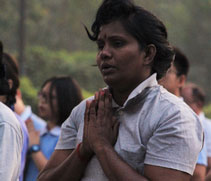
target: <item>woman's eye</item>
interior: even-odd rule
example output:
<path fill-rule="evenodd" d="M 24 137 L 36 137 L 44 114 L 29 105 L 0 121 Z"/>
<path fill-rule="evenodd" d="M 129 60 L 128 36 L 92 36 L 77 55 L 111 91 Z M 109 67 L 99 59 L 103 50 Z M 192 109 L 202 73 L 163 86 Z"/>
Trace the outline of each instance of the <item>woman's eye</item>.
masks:
<path fill-rule="evenodd" d="M 103 45 L 98 45 L 98 49 L 101 50 L 103 49 Z"/>
<path fill-rule="evenodd" d="M 117 40 L 119 41 L 114 41 L 113 44 L 113 46 L 119 48 L 117 47 L 122 47 L 124 44 L 124 42 L 122 41 Z"/>
<path fill-rule="evenodd" d="M 104 43 L 100 42 L 97 43 L 98 50 L 102 50 L 104 46 Z"/>

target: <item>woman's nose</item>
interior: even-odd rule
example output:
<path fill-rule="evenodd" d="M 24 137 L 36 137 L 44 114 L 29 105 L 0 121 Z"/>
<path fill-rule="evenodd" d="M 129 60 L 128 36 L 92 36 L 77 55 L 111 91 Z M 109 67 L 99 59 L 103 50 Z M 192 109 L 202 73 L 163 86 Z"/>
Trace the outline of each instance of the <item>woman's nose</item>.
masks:
<path fill-rule="evenodd" d="M 101 50 L 100 55 L 100 57 L 102 60 L 111 58 L 112 56 L 111 50 L 106 46 Z"/>

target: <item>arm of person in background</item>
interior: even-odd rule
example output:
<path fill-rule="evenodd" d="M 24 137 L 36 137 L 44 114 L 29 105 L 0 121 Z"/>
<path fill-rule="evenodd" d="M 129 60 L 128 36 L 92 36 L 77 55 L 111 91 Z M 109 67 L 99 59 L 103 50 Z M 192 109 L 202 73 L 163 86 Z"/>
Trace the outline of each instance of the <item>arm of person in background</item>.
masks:
<path fill-rule="evenodd" d="M 206 169 L 207 173 L 205 179 L 205 181 L 211 181 L 211 171 L 210 167 L 211 163 L 211 157 L 208 157 L 208 161 L 207 159 L 208 163 L 207 170 Z M 210 150 L 209 149 L 209 151 L 210 151 Z"/>
<path fill-rule="evenodd" d="M 206 170 L 208 162 L 207 153 L 207 143 L 206 145 L 204 142 L 203 147 L 200 152 L 198 156 L 198 158 L 194 172 L 192 178 L 191 176 L 191 181 L 194 181 L 205 180 L 206 174 Z"/>
<path fill-rule="evenodd" d="M 88 122 L 88 141 L 91 148 L 95 153 L 99 161 L 104 172 L 108 179 L 112 181 L 117 180 L 126 181 L 131 180 L 136 181 L 148 181 L 146 180 L 159 181 L 167 180 L 170 181 L 187 181 L 190 179 L 190 175 L 186 173 L 172 169 L 161 167 L 149 165 L 145 165 L 145 169 L 144 170 L 145 174 L 143 176 L 134 169 L 122 159 L 120 157 L 116 152 L 113 147 L 114 144 L 117 138 L 118 130 L 118 123 L 116 119 L 112 118 L 111 107 L 111 96 L 109 92 L 105 91 L 106 92 L 101 91 L 98 95 L 99 99 L 91 102 L 89 109 L 89 116 L 86 117 L 90 120 L 85 120 L 85 122 Z"/>
<path fill-rule="evenodd" d="M 211 170 L 207 173 L 205 181 L 211 181 Z"/>
<path fill-rule="evenodd" d="M 205 122 L 206 124 L 206 130 L 205 128 L 206 133 L 205 133 L 207 137 L 206 141 L 207 149 L 207 158 L 208 156 L 207 160 L 207 164 L 208 162 L 207 167 L 206 173 L 208 174 L 208 173 L 211 169 L 211 120 L 206 118 Z"/>
<path fill-rule="evenodd" d="M 28 119 L 26 122 L 27 130 L 28 128 L 29 140 L 29 150 L 32 146 L 33 145 L 39 145 L 40 143 L 40 135 L 39 131 L 36 131 L 34 127 L 33 122 L 31 119 Z M 31 156 L 37 167 L 39 171 L 43 169 L 45 166 L 48 160 L 47 159 L 44 155 L 40 149 L 39 151 L 35 152 L 33 152 L 32 151 Z"/>
<path fill-rule="evenodd" d="M 208 173 L 211 169 L 211 157 L 208 157 L 208 164 L 206 172 Z"/>
<path fill-rule="evenodd" d="M 191 181 L 201 181 L 205 180 L 206 172 L 206 166 L 204 165 L 196 164 L 196 165 L 193 176 L 191 177 Z"/>

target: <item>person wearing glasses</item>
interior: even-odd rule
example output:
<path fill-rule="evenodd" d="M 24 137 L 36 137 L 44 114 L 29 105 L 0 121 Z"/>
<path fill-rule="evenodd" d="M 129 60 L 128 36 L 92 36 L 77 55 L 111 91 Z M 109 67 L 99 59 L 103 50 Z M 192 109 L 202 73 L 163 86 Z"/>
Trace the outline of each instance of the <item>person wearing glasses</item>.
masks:
<path fill-rule="evenodd" d="M 68 76 L 61 76 L 59 77 L 53 77 L 45 81 L 41 88 L 40 92 L 38 94 L 38 106 L 39 116 L 45 120 L 46 120 L 47 124 L 45 128 L 39 132 L 35 128 L 31 119 L 27 120 L 26 123 L 28 129 L 29 135 L 29 157 L 25 174 L 26 181 L 35 181 L 40 170 L 42 170 L 53 152 L 59 137 L 60 133 L 60 128 L 61 124 L 65 121 L 74 107 L 82 101 L 82 96 L 80 88 L 77 82 Z"/>

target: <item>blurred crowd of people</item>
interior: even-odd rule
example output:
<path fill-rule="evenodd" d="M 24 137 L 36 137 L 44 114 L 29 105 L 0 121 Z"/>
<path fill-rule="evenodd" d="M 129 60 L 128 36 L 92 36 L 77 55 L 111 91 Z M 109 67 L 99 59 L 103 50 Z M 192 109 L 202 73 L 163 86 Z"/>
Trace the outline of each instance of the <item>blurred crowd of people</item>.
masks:
<path fill-rule="evenodd" d="M 77 81 L 69 76 L 56 76 L 44 79 L 38 95 L 38 114 L 34 114 L 30 105 L 25 105 L 20 88 L 18 63 L 14 57 L 4 51 L 1 43 L 0 58 L 0 172 L 0 180 L 8 181 L 63 180 L 156 180 L 207 181 L 211 180 L 211 120 L 205 117 L 203 110 L 206 98 L 204 92 L 200 86 L 187 81 L 191 62 L 180 48 L 170 46 L 167 40 L 167 32 L 162 22 L 148 11 L 134 4 L 128 0 L 122 1 L 104 0 L 97 12 L 95 21 L 92 26 L 92 34 L 85 28 L 90 39 L 96 42 L 98 46 L 97 65 L 108 87 L 99 90 L 93 97 L 83 100 L 82 92 Z"/>

